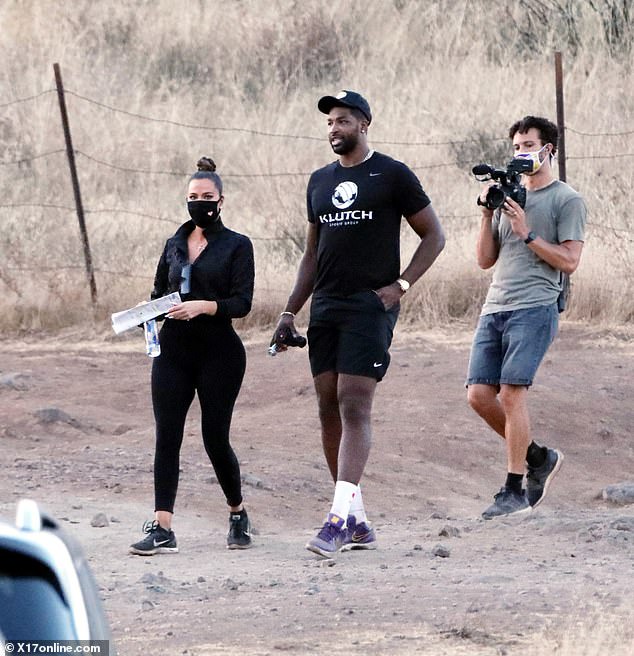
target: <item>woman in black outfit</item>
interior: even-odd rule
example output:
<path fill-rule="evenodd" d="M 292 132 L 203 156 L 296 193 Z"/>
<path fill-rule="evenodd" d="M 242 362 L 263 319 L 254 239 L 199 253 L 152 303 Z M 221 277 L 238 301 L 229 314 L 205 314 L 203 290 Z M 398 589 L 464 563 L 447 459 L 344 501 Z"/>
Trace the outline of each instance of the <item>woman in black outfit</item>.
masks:
<path fill-rule="evenodd" d="M 153 408 L 156 424 L 156 449 L 154 465 L 155 519 L 144 526 L 145 537 L 130 547 L 130 553 L 141 555 L 178 552 L 177 542 L 171 524 L 179 477 L 179 456 L 187 412 L 197 392 L 200 404 L 203 442 L 230 509 L 227 548 L 242 549 L 251 546 L 249 521 L 243 505 L 239 464 L 229 441 L 229 432 L 233 408 L 245 373 L 246 357 L 242 342 L 232 327 L 232 318 L 244 317 L 251 310 L 254 282 L 254 261 L 252 244 L 247 237 L 226 228 L 219 217 L 223 200 L 222 182 L 211 159 L 203 158 L 198 161 L 198 171 L 189 180 L 187 202 L 190 217 L 167 242 L 157 268 L 152 299 L 179 290 L 183 302 L 170 309 L 160 333 L 161 354 L 153 360 L 151 383 Z"/>

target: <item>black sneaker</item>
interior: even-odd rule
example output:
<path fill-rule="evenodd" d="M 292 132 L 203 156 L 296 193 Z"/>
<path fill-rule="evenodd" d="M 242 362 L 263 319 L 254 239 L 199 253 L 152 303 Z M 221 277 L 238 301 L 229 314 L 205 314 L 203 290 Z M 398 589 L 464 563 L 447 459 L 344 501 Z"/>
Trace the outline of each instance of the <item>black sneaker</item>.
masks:
<path fill-rule="evenodd" d="M 526 484 L 528 501 L 533 508 L 540 504 L 546 495 L 549 485 L 556 473 L 560 470 L 564 457 L 560 451 L 548 448 L 545 461 L 540 467 L 532 468 L 529 466 L 527 470 Z"/>
<path fill-rule="evenodd" d="M 157 520 L 145 522 L 143 530 L 147 535 L 143 539 L 131 545 L 128 551 L 132 554 L 150 556 L 160 553 L 178 553 L 178 548 L 174 532 L 171 530 L 167 530 L 160 526 Z"/>
<path fill-rule="evenodd" d="M 482 514 L 483 519 L 491 519 L 497 517 L 506 516 L 511 514 L 516 515 L 527 513 L 532 510 L 525 493 L 519 494 L 503 486 L 498 493 L 494 496 L 494 503 L 485 510 Z"/>
<path fill-rule="evenodd" d="M 227 549 L 246 549 L 252 546 L 252 540 L 250 532 L 251 528 L 246 509 L 239 512 L 231 512 L 229 520 L 229 532 L 227 538 Z"/>

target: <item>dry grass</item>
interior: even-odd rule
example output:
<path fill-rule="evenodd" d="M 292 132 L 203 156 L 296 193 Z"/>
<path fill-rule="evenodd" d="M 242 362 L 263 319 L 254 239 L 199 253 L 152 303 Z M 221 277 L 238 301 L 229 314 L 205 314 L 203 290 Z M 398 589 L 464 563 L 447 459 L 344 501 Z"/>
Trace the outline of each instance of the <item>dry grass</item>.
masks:
<path fill-rule="evenodd" d="M 268 325 L 279 310 L 292 284 L 305 228 L 304 193 L 306 175 L 265 177 L 273 173 L 309 172 L 334 158 L 325 139 L 325 123 L 315 106 L 318 96 L 344 87 L 361 89 L 372 102 L 375 118 L 370 135 L 377 148 L 405 161 L 417 171 L 447 231 L 447 248 L 428 276 L 415 287 L 402 316 L 405 321 L 425 325 L 475 317 L 486 288 L 487 275 L 477 270 L 472 253 L 478 222 L 474 200 L 479 188 L 468 172 L 470 164 L 485 158 L 500 166 L 507 157 L 503 138 L 511 121 L 527 113 L 555 116 L 553 49 L 564 52 L 567 124 L 579 131 L 597 133 L 627 132 L 632 123 L 631 26 L 619 12 L 621 0 L 590 3 L 546 0 L 527 3 L 454 0 L 342 2 L 276 0 L 130 3 L 48 0 L 7 0 L 0 5 L 2 103 L 53 88 L 52 62 L 60 62 L 67 90 L 129 112 L 176 122 L 317 137 L 313 140 L 262 136 L 248 132 L 203 130 L 144 120 L 108 110 L 69 94 L 68 101 L 79 172 L 99 290 L 98 320 L 148 295 L 161 245 L 185 217 L 183 202 L 187 175 L 200 154 L 211 154 L 219 164 L 226 185 L 225 223 L 255 238 L 257 265 L 256 307 L 245 325 Z M 26 162 L 1 166 L 3 204 L 34 203 L 36 207 L 0 207 L 0 292 L 2 297 L 0 326 L 5 330 L 54 329 L 92 317 L 74 211 L 40 205 L 73 205 L 64 152 Z M 574 275 L 573 300 L 567 317 L 613 325 L 633 320 L 632 253 L 634 225 L 629 206 L 633 177 L 632 158 L 617 155 L 634 152 L 633 135 L 592 137 L 567 132 L 568 181 L 587 198 L 591 223 L 580 270 Z M 34 100 L 0 108 L 2 163 L 64 148 L 55 94 L 49 93 Z M 102 166 L 84 155 L 128 168 L 183 172 L 180 176 L 139 174 Z M 416 242 L 406 229 L 403 234 L 403 259 L 409 257 Z M 444 142 L 429 146 L 379 144 L 383 142 Z M 472 138 L 477 141 L 459 146 L 447 142 Z"/>
<path fill-rule="evenodd" d="M 543 635 L 535 639 L 532 646 L 522 651 L 527 656 L 546 656 L 544 655 L 578 656 L 629 656 L 634 639 L 634 632 L 628 620 L 631 615 L 631 609 L 626 606 L 622 609 L 622 615 L 616 614 L 612 610 L 597 607 L 595 611 L 581 613 L 576 617 L 571 617 L 565 625 L 556 624 L 544 630 Z"/>

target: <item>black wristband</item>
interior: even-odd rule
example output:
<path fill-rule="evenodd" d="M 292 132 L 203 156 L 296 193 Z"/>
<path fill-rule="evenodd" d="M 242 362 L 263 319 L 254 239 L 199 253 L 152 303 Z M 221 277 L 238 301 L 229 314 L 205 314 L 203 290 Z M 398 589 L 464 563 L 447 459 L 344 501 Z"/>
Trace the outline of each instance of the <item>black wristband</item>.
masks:
<path fill-rule="evenodd" d="M 536 239 L 537 235 L 532 231 L 530 231 L 526 239 L 524 239 L 524 243 L 527 244 L 529 244 Z"/>

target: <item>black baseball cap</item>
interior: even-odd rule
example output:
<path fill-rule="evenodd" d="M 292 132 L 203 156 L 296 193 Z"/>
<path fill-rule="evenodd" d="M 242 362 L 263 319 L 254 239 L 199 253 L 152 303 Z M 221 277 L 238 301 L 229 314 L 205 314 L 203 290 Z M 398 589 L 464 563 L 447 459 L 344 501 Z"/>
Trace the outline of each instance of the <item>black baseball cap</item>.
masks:
<path fill-rule="evenodd" d="M 363 96 L 356 92 L 348 90 L 343 90 L 335 96 L 325 96 L 320 99 L 318 103 L 318 108 L 322 113 L 327 114 L 336 106 L 346 107 L 356 109 L 362 112 L 370 123 L 372 118 L 370 107 L 368 102 Z"/>

